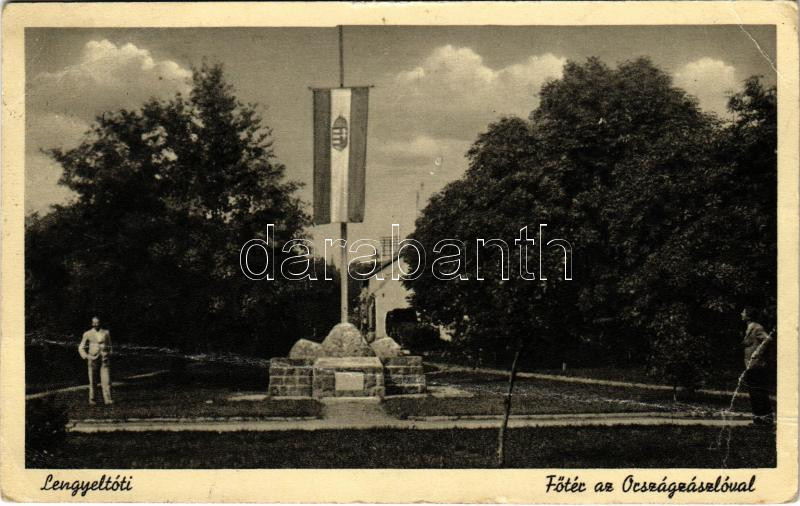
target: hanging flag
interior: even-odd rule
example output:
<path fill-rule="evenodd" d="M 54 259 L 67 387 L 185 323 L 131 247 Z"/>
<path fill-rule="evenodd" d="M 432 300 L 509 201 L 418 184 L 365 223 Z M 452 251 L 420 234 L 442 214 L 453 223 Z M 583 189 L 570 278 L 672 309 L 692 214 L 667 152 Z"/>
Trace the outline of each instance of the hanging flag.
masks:
<path fill-rule="evenodd" d="M 314 224 L 343 222 L 362 222 L 364 217 L 366 144 L 368 101 L 369 87 L 356 87 L 352 88 L 313 89 L 314 157 L 314 177 L 313 184 Z"/>

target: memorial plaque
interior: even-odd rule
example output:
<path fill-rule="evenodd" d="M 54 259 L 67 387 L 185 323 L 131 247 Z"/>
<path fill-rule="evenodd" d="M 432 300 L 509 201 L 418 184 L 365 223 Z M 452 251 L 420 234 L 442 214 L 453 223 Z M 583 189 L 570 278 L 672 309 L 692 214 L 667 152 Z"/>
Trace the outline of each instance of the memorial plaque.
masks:
<path fill-rule="evenodd" d="M 335 391 L 363 391 L 364 387 L 364 374 L 355 372 L 335 372 Z"/>

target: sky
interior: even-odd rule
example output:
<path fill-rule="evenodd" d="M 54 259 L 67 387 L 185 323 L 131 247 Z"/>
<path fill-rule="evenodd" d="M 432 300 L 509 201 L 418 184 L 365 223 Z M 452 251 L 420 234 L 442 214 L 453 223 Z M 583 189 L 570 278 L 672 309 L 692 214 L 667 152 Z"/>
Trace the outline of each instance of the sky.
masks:
<path fill-rule="evenodd" d="M 564 63 L 595 56 L 612 66 L 644 55 L 673 76 L 674 83 L 696 97 L 702 108 L 728 118 L 725 97 L 751 75 L 762 75 L 767 84 L 775 83 L 775 32 L 773 26 L 722 26 L 577 27 L 493 26 L 414 27 L 358 26 L 344 28 L 345 85 L 370 85 L 365 221 L 349 225 L 349 239 L 390 236 L 392 223 L 398 223 L 403 237 L 412 231 L 415 218 L 432 194 L 465 173 L 467 148 L 492 121 L 507 115 L 526 117 L 538 104 L 537 94 L 543 82 L 560 77 Z M 312 111 L 310 86 L 338 86 L 338 33 L 333 28 L 300 28 L 26 29 L 26 213 L 46 213 L 51 204 L 68 202 L 73 195 L 57 183 L 61 170 L 41 149 L 76 146 L 97 115 L 108 110 L 136 108 L 151 96 L 164 99 L 189 90 L 190 67 L 204 61 L 224 64 L 227 78 L 243 102 L 257 102 L 265 123 L 272 128 L 277 159 L 287 167 L 286 178 L 306 183 L 298 195 L 310 206 L 312 195 Z M 318 248 L 325 237 L 338 237 L 338 225 L 321 225 L 310 230 Z"/>

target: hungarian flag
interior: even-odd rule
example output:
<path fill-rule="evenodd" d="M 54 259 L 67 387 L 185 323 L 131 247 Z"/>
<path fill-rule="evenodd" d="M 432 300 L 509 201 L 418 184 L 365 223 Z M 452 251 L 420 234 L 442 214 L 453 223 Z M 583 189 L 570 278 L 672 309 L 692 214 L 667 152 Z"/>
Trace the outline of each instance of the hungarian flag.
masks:
<path fill-rule="evenodd" d="M 368 101 L 368 87 L 313 89 L 314 155 L 314 180 L 313 184 L 314 224 L 342 222 L 362 222 L 364 217 L 366 144 Z"/>

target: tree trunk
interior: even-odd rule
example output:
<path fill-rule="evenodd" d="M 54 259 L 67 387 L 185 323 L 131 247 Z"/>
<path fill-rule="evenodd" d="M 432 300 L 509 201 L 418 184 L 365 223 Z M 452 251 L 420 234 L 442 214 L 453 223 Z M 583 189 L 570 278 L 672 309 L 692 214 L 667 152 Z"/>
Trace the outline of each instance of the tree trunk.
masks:
<path fill-rule="evenodd" d="M 497 463 L 498 467 L 504 467 L 505 463 L 505 443 L 508 423 L 511 410 L 513 388 L 517 372 L 518 360 L 522 351 L 522 346 L 520 346 L 515 353 L 510 373 L 508 391 L 505 399 L 504 416 L 502 424 L 500 428 L 498 439 L 497 458 Z"/>

